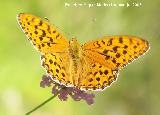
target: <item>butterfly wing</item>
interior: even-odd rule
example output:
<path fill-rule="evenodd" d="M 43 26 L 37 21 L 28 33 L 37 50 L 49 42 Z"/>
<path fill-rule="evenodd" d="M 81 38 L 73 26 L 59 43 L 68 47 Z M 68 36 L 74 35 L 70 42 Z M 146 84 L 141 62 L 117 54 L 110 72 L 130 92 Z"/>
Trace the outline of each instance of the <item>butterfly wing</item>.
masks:
<path fill-rule="evenodd" d="M 46 54 L 41 56 L 41 59 L 42 65 L 45 69 L 48 75 L 52 77 L 50 78 L 54 79 L 52 80 L 60 84 L 64 85 L 68 87 L 72 87 L 71 86 L 73 87 L 73 79 L 72 79 L 70 71 L 71 71 L 70 68 L 71 70 L 70 65 L 71 65 L 69 55 L 66 53 L 59 54 L 53 53 L 55 54 Z"/>
<path fill-rule="evenodd" d="M 83 66 L 82 73 L 81 77 L 79 81 L 81 81 L 79 85 L 81 89 L 97 90 L 101 90 L 105 88 L 110 85 L 113 81 L 115 81 L 118 75 L 118 70 L 122 68 L 137 58 L 142 55 L 149 49 L 149 45 L 148 42 L 140 38 L 135 37 L 131 36 L 112 36 L 110 37 L 105 37 L 101 39 L 94 41 L 89 42 L 83 45 L 82 48 L 83 54 L 81 62 Z"/>
<path fill-rule="evenodd" d="M 137 58 L 145 53 L 149 48 L 149 43 L 146 41 L 140 38 L 131 36 L 112 36 L 110 37 L 105 37 L 96 41 L 92 41 L 87 43 L 82 46 L 84 56 L 91 58 L 94 61 L 100 63 L 100 64 L 109 67 L 107 68 L 116 69 L 116 68 L 120 69 Z"/>
<path fill-rule="evenodd" d="M 55 27 L 51 25 L 48 21 L 32 15 L 30 14 L 22 13 L 18 15 L 18 21 L 22 29 L 27 36 L 29 40 L 41 54 L 41 57 L 42 65 L 53 80 L 64 85 L 73 85 L 72 80 L 70 77 L 69 69 L 68 67 L 70 64 L 70 59 L 68 50 L 68 46 L 69 44 L 65 37 L 57 31 Z"/>
<path fill-rule="evenodd" d="M 30 42 L 34 45 L 36 49 L 42 53 L 46 53 L 61 52 L 65 52 L 68 47 L 68 42 L 64 36 L 58 32 L 56 28 L 50 24 L 47 20 L 44 20 L 36 16 L 29 14 L 23 13 L 19 13 L 17 17 L 19 24 L 22 29 L 27 36 Z"/>
<path fill-rule="evenodd" d="M 81 60 L 82 68 L 80 76 L 79 84 L 79 88 L 83 90 L 90 90 L 99 91 L 103 90 L 111 85 L 111 83 L 117 79 L 118 73 L 118 69 L 113 69 L 106 67 L 108 66 L 101 65 L 101 64 L 97 62 L 93 62 L 91 58 L 84 56 L 82 56 Z"/>

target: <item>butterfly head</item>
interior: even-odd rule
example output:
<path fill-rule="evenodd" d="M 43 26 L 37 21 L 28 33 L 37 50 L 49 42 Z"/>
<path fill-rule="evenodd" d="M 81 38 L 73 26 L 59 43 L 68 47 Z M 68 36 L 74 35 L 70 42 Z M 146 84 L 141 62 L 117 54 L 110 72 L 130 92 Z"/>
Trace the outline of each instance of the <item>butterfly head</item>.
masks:
<path fill-rule="evenodd" d="M 70 44 L 73 44 L 78 42 L 76 38 L 77 37 L 73 37 L 71 41 L 70 40 Z"/>
<path fill-rule="evenodd" d="M 75 46 L 73 47 L 77 46 L 81 46 L 80 45 L 77 40 L 76 37 L 73 37 L 72 40 L 69 41 L 70 46 Z"/>
<path fill-rule="evenodd" d="M 72 57 L 78 58 L 80 54 L 80 49 L 81 47 L 76 38 L 74 38 L 76 37 L 72 38 L 71 42 L 70 40 L 69 43 L 70 47 L 69 47 Z"/>

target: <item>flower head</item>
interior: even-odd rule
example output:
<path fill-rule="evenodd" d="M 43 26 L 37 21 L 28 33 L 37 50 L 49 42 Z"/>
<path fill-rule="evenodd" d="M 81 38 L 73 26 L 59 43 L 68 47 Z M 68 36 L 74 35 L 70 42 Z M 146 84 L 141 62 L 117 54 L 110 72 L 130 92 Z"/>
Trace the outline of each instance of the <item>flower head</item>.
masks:
<path fill-rule="evenodd" d="M 95 95 L 91 93 L 92 94 L 90 94 L 75 87 L 67 87 L 63 85 L 61 85 L 53 81 L 49 76 L 45 75 L 43 75 L 42 80 L 40 83 L 40 86 L 44 88 L 47 86 L 48 87 L 49 87 L 53 85 L 52 90 L 52 94 L 54 95 L 58 95 L 58 98 L 62 101 L 66 101 L 68 98 L 69 95 L 73 100 L 77 101 L 84 100 L 85 100 L 89 106 L 90 105 L 94 103 L 93 97 L 94 99 Z"/>

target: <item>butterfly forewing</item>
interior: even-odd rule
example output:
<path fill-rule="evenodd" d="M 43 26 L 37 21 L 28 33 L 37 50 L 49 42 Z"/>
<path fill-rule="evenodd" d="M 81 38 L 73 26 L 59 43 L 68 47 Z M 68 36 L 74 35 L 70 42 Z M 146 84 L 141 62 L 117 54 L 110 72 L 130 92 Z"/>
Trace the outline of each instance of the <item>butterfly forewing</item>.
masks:
<path fill-rule="evenodd" d="M 103 38 L 96 41 L 92 41 L 87 43 L 82 46 L 84 55 L 87 57 L 91 58 L 93 61 L 98 62 L 102 65 L 104 65 L 108 67 L 109 68 L 113 68 L 111 69 L 117 68 L 119 69 L 123 67 L 145 53 L 149 48 L 149 46 L 148 42 L 140 38 L 131 36 L 112 36 L 110 37 L 103 37 Z"/>
<path fill-rule="evenodd" d="M 36 48 L 37 49 L 42 53 L 46 53 L 61 52 L 65 52 L 68 46 L 68 42 L 64 36 L 58 32 L 56 28 L 50 24 L 47 20 L 44 20 L 40 18 L 30 14 L 22 13 L 20 15 L 19 13 L 17 17 L 20 25 L 23 30 L 28 37 L 28 38 L 31 42 Z"/>

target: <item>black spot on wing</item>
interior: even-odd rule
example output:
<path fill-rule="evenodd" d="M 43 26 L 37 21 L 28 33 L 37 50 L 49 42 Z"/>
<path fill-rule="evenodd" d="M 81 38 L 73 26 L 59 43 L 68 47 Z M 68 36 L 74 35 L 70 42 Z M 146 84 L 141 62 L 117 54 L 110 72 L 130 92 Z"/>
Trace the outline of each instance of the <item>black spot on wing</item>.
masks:
<path fill-rule="evenodd" d="M 42 47 L 44 47 L 46 45 L 42 43 Z"/>
<path fill-rule="evenodd" d="M 36 31 L 33 32 L 36 34 L 38 34 L 38 32 Z"/>
<path fill-rule="evenodd" d="M 118 53 L 116 53 L 116 58 L 119 58 L 121 55 Z"/>
<path fill-rule="evenodd" d="M 107 54 L 109 50 L 106 50 L 106 49 L 102 52 L 105 54 Z"/>
<path fill-rule="evenodd" d="M 96 65 L 94 63 L 92 67 L 96 67 Z"/>
<path fill-rule="evenodd" d="M 51 47 L 51 43 L 47 43 L 48 46 Z"/>
<path fill-rule="evenodd" d="M 119 39 L 119 43 L 123 43 L 123 38 L 121 36 Z"/>
<path fill-rule="evenodd" d="M 63 73 L 61 73 L 64 78 L 65 76 L 65 74 Z"/>
<path fill-rule="evenodd" d="M 35 29 L 38 29 L 38 27 L 39 26 L 35 25 Z"/>
<path fill-rule="evenodd" d="M 95 44 L 98 48 L 101 47 L 101 46 L 97 40 L 95 43 L 94 41 Z"/>
<path fill-rule="evenodd" d="M 43 37 L 39 37 L 40 41 L 44 40 L 43 39 Z"/>
<path fill-rule="evenodd" d="M 114 63 L 116 63 L 116 59 L 114 57 L 112 61 Z"/>
<path fill-rule="evenodd" d="M 135 49 L 138 47 L 136 45 L 132 47 Z"/>
<path fill-rule="evenodd" d="M 123 54 L 126 54 L 128 52 L 125 50 L 123 50 Z"/>
<path fill-rule="evenodd" d="M 99 74 L 102 75 L 104 73 L 101 71 L 99 71 Z"/>
<path fill-rule="evenodd" d="M 114 48 L 113 46 L 113 51 L 116 52 L 117 52 L 117 51 L 119 47 L 120 46 L 115 46 Z"/>
<path fill-rule="evenodd" d="M 102 40 L 101 42 L 105 45 L 105 42 Z"/>
<path fill-rule="evenodd" d="M 50 42 L 53 42 L 53 40 L 54 39 L 50 38 Z"/>
<path fill-rule="evenodd" d="M 40 20 L 39 25 L 40 26 L 42 26 L 43 23 L 42 20 Z"/>
<path fill-rule="evenodd" d="M 105 58 L 107 60 L 111 57 L 108 55 L 106 55 Z"/>
<path fill-rule="evenodd" d="M 46 36 L 46 32 L 43 30 L 42 29 L 42 33 L 41 37 L 45 37 Z"/>
<path fill-rule="evenodd" d="M 108 70 L 105 70 L 104 73 L 106 76 L 108 74 Z"/>
<path fill-rule="evenodd" d="M 90 77 L 89 82 L 92 82 L 94 80 L 91 78 Z"/>
<path fill-rule="evenodd" d="M 100 81 L 100 78 L 98 77 L 95 79 L 98 81 Z"/>
<path fill-rule="evenodd" d="M 129 47 L 126 45 L 123 47 L 126 49 Z"/>
<path fill-rule="evenodd" d="M 57 38 L 61 35 L 59 34 L 55 37 Z"/>
<path fill-rule="evenodd" d="M 108 41 L 107 46 L 108 46 L 112 45 L 113 38 L 112 38 Z"/>
<path fill-rule="evenodd" d="M 59 73 L 59 71 L 60 70 L 56 69 L 56 72 Z"/>
<path fill-rule="evenodd" d="M 95 77 L 98 72 L 95 72 L 94 75 Z"/>
<path fill-rule="evenodd" d="M 51 65 L 53 63 L 54 62 L 50 59 L 49 61 Z"/>
<path fill-rule="evenodd" d="M 28 25 L 30 25 L 30 22 L 27 22 Z"/>

